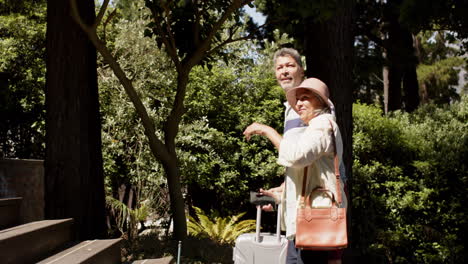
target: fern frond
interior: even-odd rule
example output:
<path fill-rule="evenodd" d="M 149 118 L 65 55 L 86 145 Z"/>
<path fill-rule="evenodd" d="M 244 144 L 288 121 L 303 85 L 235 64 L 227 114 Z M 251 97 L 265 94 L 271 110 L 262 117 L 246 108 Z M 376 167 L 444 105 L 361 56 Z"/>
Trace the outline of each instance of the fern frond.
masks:
<path fill-rule="evenodd" d="M 188 230 L 189 234 L 196 236 L 199 236 L 204 233 L 204 229 L 192 216 L 188 216 L 188 221 L 189 219 L 188 226 Z"/>
<path fill-rule="evenodd" d="M 236 223 L 234 227 L 227 230 L 230 230 L 224 235 L 224 239 L 225 241 L 230 243 L 236 240 L 238 236 L 242 234 L 251 232 L 255 230 L 256 225 L 256 221 L 254 220 L 243 220 L 243 221 Z"/>
<path fill-rule="evenodd" d="M 234 227 L 235 228 L 237 222 L 241 217 L 245 215 L 245 212 L 241 212 L 243 213 L 239 213 L 239 214 L 232 217 L 231 217 L 229 222 L 226 226 L 225 228 L 226 228 L 224 232 L 229 232 L 227 231 Z"/>
<path fill-rule="evenodd" d="M 229 244 L 234 242 L 237 237 L 241 234 L 249 232 L 255 230 L 256 222 L 255 220 L 244 220 L 239 222 L 239 219 L 245 215 L 245 212 L 236 215 L 231 217 L 221 218 L 223 217 L 215 217 L 212 221 L 200 208 L 194 207 L 195 212 L 196 216 L 199 220 L 198 222 L 191 216 L 186 217 L 189 219 L 188 226 L 188 230 L 191 235 L 196 236 L 202 237 L 206 237 L 221 244 Z"/>
<path fill-rule="evenodd" d="M 116 221 L 118 228 L 122 231 L 125 224 L 126 224 L 128 215 L 129 215 L 129 209 L 125 204 L 111 196 L 106 196 L 106 203 L 116 214 Z"/>

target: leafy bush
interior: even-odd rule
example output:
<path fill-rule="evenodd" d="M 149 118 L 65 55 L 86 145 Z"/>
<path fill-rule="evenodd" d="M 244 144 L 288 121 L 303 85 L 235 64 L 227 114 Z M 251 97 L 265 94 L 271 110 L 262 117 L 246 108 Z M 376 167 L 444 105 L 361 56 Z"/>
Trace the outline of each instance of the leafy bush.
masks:
<path fill-rule="evenodd" d="M 46 44 L 45 38 L 46 32 L 46 0 L 38 1 L 0 1 L 0 30 L 1 34 L 0 45 L 0 158 L 42 159 L 44 155 L 45 143 L 45 104 L 44 91 L 46 70 L 45 66 Z"/>
<path fill-rule="evenodd" d="M 445 107 L 437 107 L 433 105 L 422 106 L 416 112 L 411 114 L 396 112 L 388 117 L 383 116 L 381 111 L 376 107 L 358 104 L 354 105 L 354 157 L 352 189 L 353 240 L 364 256 L 380 256 L 389 263 L 464 263 L 468 258 L 465 247 L 467 240 L 462 234 L 468 232 L 466 187 L 468 183 L 467 163 L 468 151 L 468 96 L 463 96 L 461 101 Z"/>

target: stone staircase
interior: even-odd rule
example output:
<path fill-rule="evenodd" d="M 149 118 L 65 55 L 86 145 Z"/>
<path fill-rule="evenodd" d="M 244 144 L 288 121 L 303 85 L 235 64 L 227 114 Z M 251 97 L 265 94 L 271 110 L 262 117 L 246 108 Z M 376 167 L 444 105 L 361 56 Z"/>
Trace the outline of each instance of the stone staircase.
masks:
<path fill-rule="evenodd" d="M 20 224 L 19 208 L 22 198 L 2 198 L 0 201 L 0 262 L 6 264 L 38 263 L 45 264 L 54 264 L 93 263 L 106 264 L 121 263 L 120 248 L 120 239 L 91 240 L 79 242 L 73 241 L 72 232 L 73 219 L 45 220 L 32 222 L 24 224 Z"/>
<path fill-rule="evenodd" d="M 77 242 L 72 236 L 73 219 L 44 220 L 44 169 L 42 160 L 0 159 L 0 264 L 42 263 L 59 264 L 94 263 L 98 264 L 121 263 L 121 254 L 120 249 L 121 239 L 93 240 Z M 172 257 L 155 259 L 134 260 L 131 264 L 162 264 L 177 263 Z M 13 198 L 5 198 L 3 197 L 22 196 Z"/>
<path fill-rule="evenodd" d="M 20 209 L 20 205 L 22 198 L 18 197 L 14 198 L 0 199 L 0 230 L 3 229 L 17 225 L 20 223 L 20 215 L 19 217 L 20 212 L 19 207 Z"/>
<path fill-rule="evenodd" d="M 120 247 L 121 239 L 88 240 L 80 242 L 74 241 L 72 234 L 73 219 L 43 220 L 21 224 L 20 210 L 22 197 L 16 197 L 14 198 L 0 198 L 0 263 L 5 264 L 27 264 L 31 263 L 46 264 L 108 264 L 121 263 L 121 258 Z M 137 260 L 133 261 L 132 264 L 164 264 L 177 263 L 172 257 L 164 257 L 166 258 Z"/>

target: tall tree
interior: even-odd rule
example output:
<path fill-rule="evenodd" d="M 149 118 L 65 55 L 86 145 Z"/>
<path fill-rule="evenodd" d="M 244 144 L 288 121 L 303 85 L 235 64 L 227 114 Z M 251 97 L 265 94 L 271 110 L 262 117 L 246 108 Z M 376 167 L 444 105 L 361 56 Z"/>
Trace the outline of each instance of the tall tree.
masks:
<path fill-rule="evenodd" d="M 45 214 L 47 218 L 60 218 L 73 217 L 75 222 L 75 233 L 78 239 L 91 239 L 105 236 L 105 216 L 104 183 L 102 168 L 101 138 L 96 66 L 96 50 L 86 35 L 73 20 L 70 14 L 70 1 L 49 0 L 47 8 L 47 21 L 46 46 L 47 56 L 46 65 L 47 69 L 46 82 L 46 147 L 45 170 Z M 76 5 L 85 23 L 92 23 L 95 17 L 93 0 L 82 0 Z"/>
<path fill-rule="evenodd" d="M 371 40 L 372 45 L 381 48 L 384 59 L 384 84 L 386 89 L 385 104 L 385 110 L 392 110 L 403 109 L 411 112 L 419 106 L 421 92 L 425 97 L 425 86 L 420 93 L 416 68 L 419 63 L 417 51 L 417 41 L 415 37 L 420 31 L 435 30 L 449 30 L 457 33 L 458 39 L 465 39 L 468 35 L 468 21 L 465 14 L 468 7 L 468 1 L 448 0 L 390 0 L 388 1 L 357 1 L 357 34 L 359 38 Z M 467 45 L 465 41 L 465 50 Z"/>
<path fill-rule="evenodd" d="M 386 51 L 386 60 L 389 71 L 388 74 L 388 111 L 403 109 L 409 112 L 415 110 L 418 106 L 420 101 L 419 96 L 419 87 L 417 79 L 416 69 L 418 62 L 413 40 L 413 35 L 406 26 L 401 24 L 399 20 L 400 12 L 399 6 L 401 2 L 397 0 L 395 1 L 388 1 L 384 7 L 382 34 L 389 36 L 383 40 L 383 47 Z"/>
<path fill-rule="evenodd" d="M 369 39 L 381 49 L 381 56 L 383 59 L 383 72 L 384 104 L 385 112 L 401 109 L 412 111 L 418 107 L 420 101 L 419 96 L 419 88 L 417 78 L 416 69 L 418 62 L 415 47 L 413 40 L 413 33 L 406 23 L 402 23 L 400 17 L 402 1 L 398 0 L 393 0 L 389 1 L 371 1 L 369 4 L 362 1 L 358 1 L 357 8 L 359 15 L 357 18 L 357 35 L 362 38 Z"/>
<path fill-rule="evenodd" d="M 103 19 L 109 0 L 105 0 L 96 20 L 91 25 L 82 19 L 76 5 L 79 1 L 71 0 L 73 8 L 72 12 L 73 16 L 119 79 L 135 108 L 141 120 L 153 154 L 163 165 L 167 179 L 174 223 L 174 237 L 179 240 L 185 239 L 187 235 L 187 228 L 185 212 L 185 205 L 182 192 L 180 164 L 176 151 L 175 139 L 179 131 L 179 125 L 185 112 L 184 101 L 189 81 L 189 75 L 194 66 L 202 64 L 208 65 L 213 54 L 222 53 L 222 49 L 229 43 L 249 38 L 251 36 L 242 36 L 237 33 L 242 24 L 239 16 L 235 16 L 243 6 L 253 0 L 239 0 L 225 1 L 221 0 L 199 1 L 158 1 L 146 0 L 146 5 L 151 11 L 152 22 L 148 26 L 147 36 L 155 37 L 157 46 L 163 46 L 172 62 L 177 74 L 177 85 L 175 96 L 169 99 L 173 101 L 171 111 L 166 118 L 162 130 L 157 130 L 153 121 L 149 116 L 147 110 L 132 83 L 104 43 L 97 35 L 96 29 Z"/>

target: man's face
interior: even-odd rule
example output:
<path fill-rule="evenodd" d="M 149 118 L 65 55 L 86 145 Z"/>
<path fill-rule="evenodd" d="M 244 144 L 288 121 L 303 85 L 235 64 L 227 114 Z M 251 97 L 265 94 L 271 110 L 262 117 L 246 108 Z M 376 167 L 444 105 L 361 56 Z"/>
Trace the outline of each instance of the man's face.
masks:
<path fill-rule="evenodd" d="M 282 56 L 277 58 L 275 64 L 275 74 L 278 84 L 285 90 L 289 88 L 295 87 L 299 85 L 303 80 L 304 76 L 303 70 L 296 62 L 293 57 L 288 55 Z"/>

